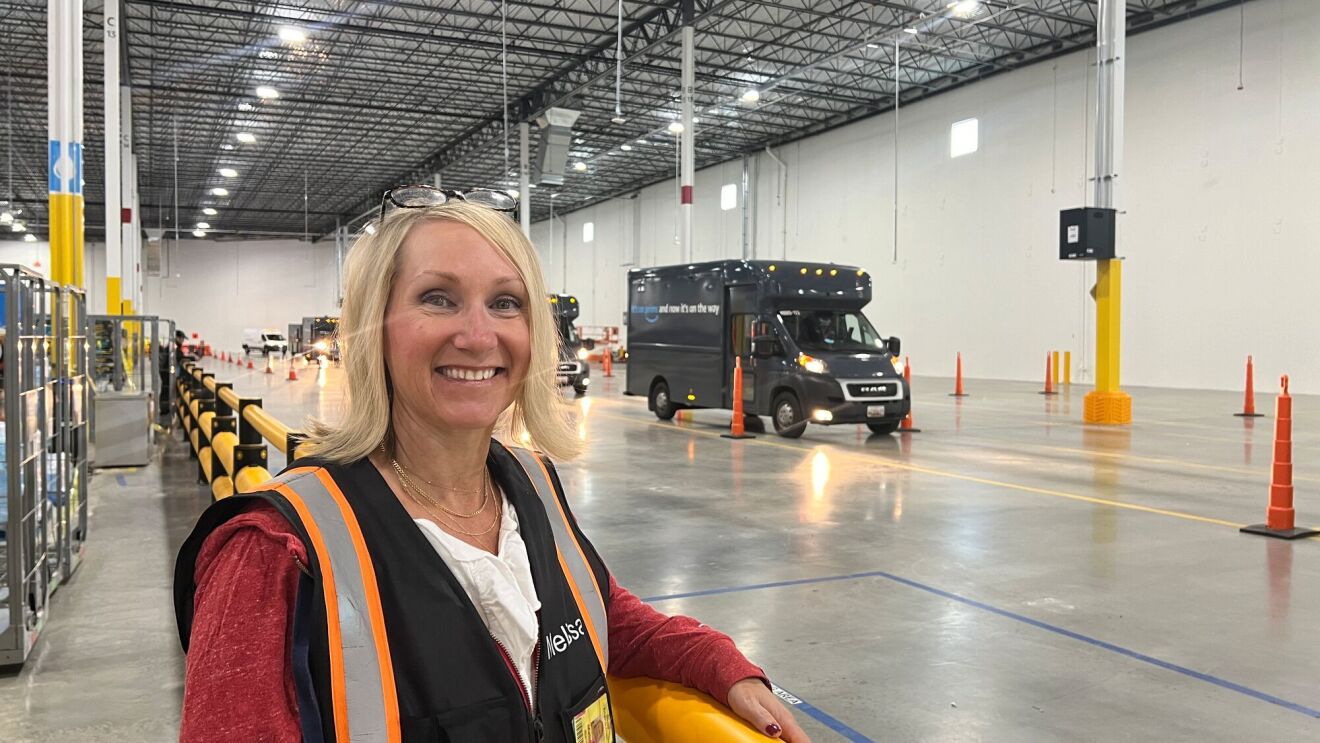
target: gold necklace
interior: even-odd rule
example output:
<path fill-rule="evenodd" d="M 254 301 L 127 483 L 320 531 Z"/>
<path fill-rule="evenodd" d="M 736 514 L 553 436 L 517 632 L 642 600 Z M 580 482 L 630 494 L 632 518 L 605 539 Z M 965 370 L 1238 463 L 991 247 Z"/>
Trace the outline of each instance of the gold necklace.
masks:
<path fill-rule="evenodd" d="M 483 471 L 483 483 L 480 489 L 483 497 L 479 508 L 470 514 L 459 513 L 447 507 L 437 499 L 426 493 L 407 475 L 405 470 L 396 459 L 390 457 L 390 461 L 404 488 L 408 492 L 417 496 L 427 504 L 439 509 L 453 517 L 467 519 L 475 518 L 485 511 L 491 499 L 492 489 L 488 470 Z M 474 490 L 461 490 L 451 489 L 451 492 L 463 492 L 467 493 L 478 492 Z M 382 454 L 388 457 L 383 441 L 380 447 Z"/>
<path fill-rule="evenodd" d="M 495 511 L 494 518 L 489 526 L 478 532 L 468 531 L 452 523 L 446 523 L 445 526 L 464 535 L 471 537 L 478 537 L 486 535 L 490 532 L 498 525 L 502 523 L 502 508 L 501 503 L 497 501 Z"/>

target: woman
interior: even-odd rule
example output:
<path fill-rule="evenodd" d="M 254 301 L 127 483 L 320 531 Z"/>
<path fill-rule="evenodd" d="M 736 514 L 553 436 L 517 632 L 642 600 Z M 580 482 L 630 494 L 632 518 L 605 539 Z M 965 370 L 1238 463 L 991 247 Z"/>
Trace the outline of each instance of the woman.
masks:
<path fill-rule="evenodd" d="M 604 676 L 650 676 L 702 689 L 771 737 L 797 743 L 808 739 L 771 692 L 763 673 L 737 652 L 729 638 L 686 617 L 665 617 L 617 585 L 575 522 L 549 460 L 491 439 L 494 433 L 559 458 L 576 454 L 577 440 L 553 380 L 558 343 L 535 250 L 505 213 L 497 191 L 462 194 L 414 186 L 385 194 L 396 208 L 356 243 L 348 258 L 341 326 L 349 403 L 341 424 L 314 424 L 298 461 L 259 494 L 223 499 L 208 510 L 182 549 L 176 573 L 176 613 L 188 658 L 181 741 L 567 741 L 614 737 Z"/>

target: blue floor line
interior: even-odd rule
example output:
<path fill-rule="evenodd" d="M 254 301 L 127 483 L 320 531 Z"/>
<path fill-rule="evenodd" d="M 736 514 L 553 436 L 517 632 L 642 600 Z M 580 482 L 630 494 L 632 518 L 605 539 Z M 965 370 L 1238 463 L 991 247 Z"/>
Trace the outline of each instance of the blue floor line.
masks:
<path fill-rule="evenodd" d="M 124 475 L 120 474 L 116 474 L 115 477 L 118 485 L 122 487 L 126 487 L 127 483 Z"/>
<path fill-rule="evenodd" d="M 816 584 L 878 577 L 1034 627 L 1207 683 L 1314 718 L 1320 718 L 1320 710 L 1275 696 L 1213 675 L 1201 672 L 1014 612 L 883 571 L 869 571 L 858 573 L 727 587 L 644 598 L 647 603 L 669 600 L 707 596 L 783 587 Z"/>
<path fill-rule="evenodd" d="M 773 691 L 784 703 L 799 710 L 820 722 L 827 727 L 853 743 L 874 743 L 873 739 L 867 737 L 820 709 L 776 685 L 772 685 Z"/>

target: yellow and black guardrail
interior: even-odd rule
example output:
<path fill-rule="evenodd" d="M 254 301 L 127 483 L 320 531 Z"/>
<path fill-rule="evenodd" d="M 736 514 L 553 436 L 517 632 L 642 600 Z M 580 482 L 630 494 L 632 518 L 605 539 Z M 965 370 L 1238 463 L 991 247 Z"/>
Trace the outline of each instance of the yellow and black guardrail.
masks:
<path fill-rule="evenodd" d="M 288 462 L 296 459 L 296 450 L 305 435 L 289 428 L 263 408 L 261 399 L 240 397 L 231 383 L 215 381 L 214 374 L 188 362 L 178 377 L 176 414 L 186 439 L 191 445 L 190 456 L 197 460 L 198 484 L 208 485 L 215 500 L 252 491 L 273 476 L 267 468 L 267 441 L 286 455 Z M 617 733 L 629 743 L 755 743 L 769 740 L 706 694 L 679 685 L 647 678 L 614 678 L 608 678 Z"/>
<path fill-rule="evenodd" d="M 176 414 L 185 438 L 191 445 L 190 456 L 198 461 L 198 483 L 209 485 L 214 499 L 252 491 L 273 476 L 267 468 L 267 440 L 291 460 L 295 458 L 297 445 L 305 438 L 301 433 L 290 429 L 264 409 L 260 398 L 244 398 L 234 392 L 232 383 L 216 381 L 213 374 L 189 362 L 178 377 Z"/>

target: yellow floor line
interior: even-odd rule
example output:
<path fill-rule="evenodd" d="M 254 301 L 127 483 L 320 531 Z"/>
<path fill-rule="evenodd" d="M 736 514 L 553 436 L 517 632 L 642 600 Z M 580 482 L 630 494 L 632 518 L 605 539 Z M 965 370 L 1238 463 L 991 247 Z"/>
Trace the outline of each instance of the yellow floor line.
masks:
<path fill-rule="evenodd" d="M 1136 504 L 983 478 L 899 462 L 879 456 L 846 451 L 833 444 L 827 444 L 844 456 L 908 471 L 1002 488 L 1142 512 L 1235 528 L 1240 528 L 1243 524 L 1226 520 Z M 721 434 L 688 427 L 681 427 L 657 421 L 645 421 L 645 425 L 679 433 L 692 433 L 718 438 Z M 747 440 L 747 444 L 767 446 L 803 453 L 803 448 L 761 438 Z M 594 411 L 594 415 L 631 423 L 639 423 L 635 418 Z"/>

